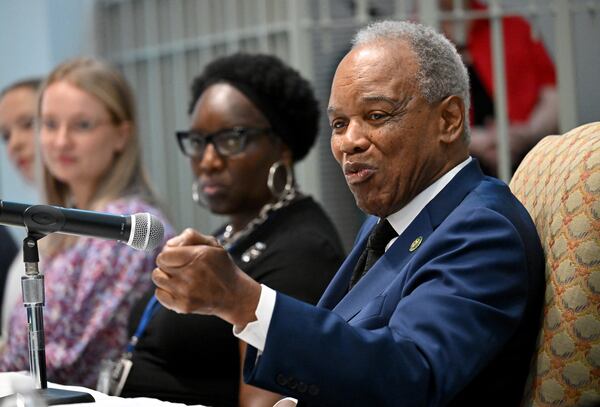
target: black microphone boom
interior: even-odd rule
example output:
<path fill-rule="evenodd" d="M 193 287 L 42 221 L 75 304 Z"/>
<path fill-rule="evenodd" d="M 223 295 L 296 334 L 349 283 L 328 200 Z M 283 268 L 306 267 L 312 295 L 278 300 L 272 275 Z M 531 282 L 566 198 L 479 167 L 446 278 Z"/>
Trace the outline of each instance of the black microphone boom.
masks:
<path fill-rule="evenodd" d="M 0 224 L 25 227 L 30 231 L 46 234 L 55 232 L 67 234 L 89 236 L 121 241 L 134 248 L 140 250 L 152 251 L 162 242 L 164 235 L 164 228 L 159 219 L 148 213 L 140 213 L 132 215 L 118 215 L 84 210 L 70 209 L 47 205 L 31 205 L 0 200 Z"/>

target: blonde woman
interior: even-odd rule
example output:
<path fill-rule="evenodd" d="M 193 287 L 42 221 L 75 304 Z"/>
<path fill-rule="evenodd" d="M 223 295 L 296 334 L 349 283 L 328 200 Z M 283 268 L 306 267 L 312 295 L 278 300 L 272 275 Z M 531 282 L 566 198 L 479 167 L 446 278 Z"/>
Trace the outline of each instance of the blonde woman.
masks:
<path fill-rule="evenodd" d="M 44 164 L 44 192 L 48 203 L 53 205 L 121 214 L 149 212 L 165 220 L 157 207 L 141 163 L 140 149 L 137 137 L 133 97 L 129 87 L 122 75 L 111 67 L 93 59 L 75 59 L 61 64 L 52 71 L 40 89 L 39 109 L 41 154 Z M 89 386 L 95 385 L 101 359 L 117 357 L 125 347 L 127 319 L 132 305 L 151 285 L 150 276 L 157 252 L 149 253 L 134 250 L 119 242 L 91 238 L 51 235 L 41 241 L 41 270 L 45 273 L 46 297 L 45 318 L 47 371 L 49 381 Z M 12 311 L 10 322 L 10 336 L 0 356 L 0 371 L 28 369 L 28 354 L 26 320 L 22 304 L 18 303 Z M 172 230 L 167 226 L 167 237 Z"/>

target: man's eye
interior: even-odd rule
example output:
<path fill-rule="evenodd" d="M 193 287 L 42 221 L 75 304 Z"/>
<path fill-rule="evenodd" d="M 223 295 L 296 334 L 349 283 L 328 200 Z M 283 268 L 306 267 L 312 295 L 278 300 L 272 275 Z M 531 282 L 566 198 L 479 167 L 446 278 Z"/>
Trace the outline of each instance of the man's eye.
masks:
<path fill-rule="evenodd" d="M 383 118 L 387 116 L 383 113 L 379 112 L 373 112 L 369 114 L 368 117 L 371 120 L 375 120 L 375 121 L 383 119 Z"/>
<path fill-rule="evenodd" d="M 8 131 L 1 131 L 0 133 L 0 137 L 6 144 L 9 141 L 10 137 L 10 132 Z"/>
<path fill-rule="evenodd" d="M 330 124 L 332 129 L 334 129 L 334 130 L 343 128 L 345 126 L 345 122 L 344 122 L 341 120 L 335 120 Z"/>

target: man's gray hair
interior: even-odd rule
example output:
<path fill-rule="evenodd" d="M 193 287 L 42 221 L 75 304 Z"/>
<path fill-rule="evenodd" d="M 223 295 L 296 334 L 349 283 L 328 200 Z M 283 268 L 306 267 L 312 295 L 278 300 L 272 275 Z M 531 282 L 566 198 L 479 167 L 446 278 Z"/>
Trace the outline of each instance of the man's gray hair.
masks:
<path fill-rule="evenodd" d="M 382 41 L 397 40 L 406 41 L 417 56 L 419 68 L 417 75 L 417 84 L 422 95 L 429 103 L 433 103 L 451 95 L 457 95 L 463 99 L 466 113 L 463 135 L 464 142 L 468 142 L 470 133 L 468 115 L 470 104 L 469 78 L 467 69 L 453 44 L 441 34 L 429 27 L 419 24 L 403 21 L 380 21 L 372 24 L 360 30 L 355 36 L 352 42 L 353 48 L 370 43 Z"/>

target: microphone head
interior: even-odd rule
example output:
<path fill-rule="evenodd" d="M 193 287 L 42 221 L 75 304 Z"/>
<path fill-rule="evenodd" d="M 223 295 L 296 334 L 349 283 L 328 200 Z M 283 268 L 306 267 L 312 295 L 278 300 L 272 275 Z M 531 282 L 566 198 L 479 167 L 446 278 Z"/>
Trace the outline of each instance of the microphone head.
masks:
<path fill-rule="evenodd" d="M 131 216 L 131 228 L 129 240 L 127 244 L 135 249 L 150 252 L 157 248 L 162 243 L 164 236 L 164 227 L 161 221 L 156 217 L 148 213 L 138 213 Z"/>

